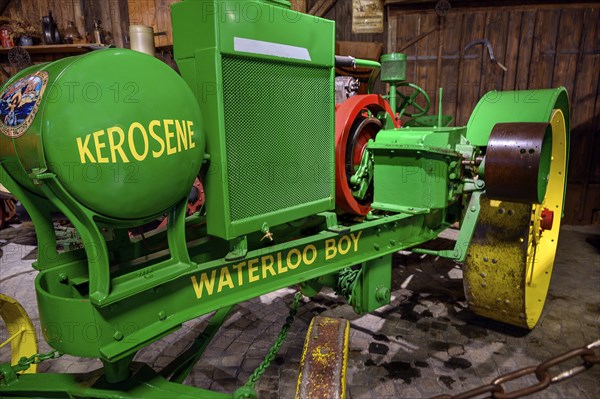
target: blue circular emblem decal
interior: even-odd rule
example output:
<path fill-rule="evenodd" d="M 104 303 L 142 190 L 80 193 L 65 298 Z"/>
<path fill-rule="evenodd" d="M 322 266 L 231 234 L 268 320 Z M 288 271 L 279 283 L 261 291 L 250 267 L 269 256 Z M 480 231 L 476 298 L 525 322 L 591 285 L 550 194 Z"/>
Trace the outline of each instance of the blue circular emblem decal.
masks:
<path fill-rule="evenodd" d="M 22 78 L 13 83 L 0 94 L 0 131 L 7 136 L 11 138 L 15 138 L 19 137 L 25 133 L 33 121 L 37 112 L 40 102 L 48 80 L 48 72 L 40 71 Z"/>

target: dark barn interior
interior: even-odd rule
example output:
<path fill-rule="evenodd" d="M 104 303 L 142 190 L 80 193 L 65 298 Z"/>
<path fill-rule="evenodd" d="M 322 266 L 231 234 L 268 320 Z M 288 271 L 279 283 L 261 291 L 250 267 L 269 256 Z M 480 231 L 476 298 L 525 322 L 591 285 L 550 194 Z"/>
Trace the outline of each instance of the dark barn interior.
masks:
<path fill-rule="evenodd" d="M 501 383 L 508 393 L 541 383 L 540 373 L 534 369 L 508 383 L 497 378 L 524 367 L 537 365 L 567 351 L 593 343 L 595 349 L 580 349 L 581 355 L 553 366 L 554 376 L 579 365 L 581 373 L 527 396 L 538 398 L 600 398 L 600 369 L 598 351 L 600 336 L 600 2 L 545 0 L 289 0 L 293 10 L 335 22 L 335 54 L 379 62 L 383 54 L 406 53 L 406 80 L 422 87 L 431 100 L 430 116 L 449 118 L 451 127 L 466 126 L 478 102 L 488 91 L 500 91 L 499 96 L 519 96 L 511 91 L 566 87 L 570 103 L 570 147 L 560 241 L 550 244 L 554 271 L 541 319 L 532 330 L 489 319 L 470 309 L 471 299 L 463 282 L 463 258 L 447 254 L 461 243 L 470 244 L 473 230 L 465 241 L 461 230 L 469 221 L 458 218 L 432 234 L 426 246 L 409 245 L 391 254 L 391 288 L 386 296 L 390 303 L 359 315 L 347 291 L 327 285 L 332 274 L 317 277 L 319 291 L 302 283 L 303 298 L 286 340 L 265 365 L 263 361 L 284 324 L 300 280 L 252 294 L 242 293 L 196 366 L 194 362 L 172 367 L 185 352 L 202 347 L 195 336 L 210 329 L 212 312 L 185 321 L 136 351 L 135 362 L 144 362 L 157 372 L 164 367 L 189 368 L 180 382 L 217 393 L 206 398 L 254 398 L 237 389 L 261 371 L 253 386 L 260 399 L 427 398 L 442 399 L 484 397 L 480 395 L 454 396 L 480 387 L 493 398 L 518 397 L 498 393 Z M 4 94 L 14 76 L 25 68 L 112 48 L 132 49 L 131 26 L 152 27 L 150 45 L 153 55 L 183 76 L 186 71 L 176 60 L 171 5 L 191 0 L 0 0 L 0 85 Z M 53 349 L 43 337 L 49 334 L 34 291 L 43 229 L 31 222 L 20 201 L 8 192 L 0 175 L 1 226 L 0 233 L 0 316 L 5 302 L 14 297 L 30 316 L 41 354 Z M 282 249 L 271 257 L 269 244 L 285 246 L 287 241 L 271 243 L 278 227 L 285 229 L 288 242 L 308 234 L 349 234 L 355 223 L 377 223 L 377 216 L 343 216 L 332 198 L 333 208 L 306 218 L 309 222 L 326 214 L 327 228 L 300 229 L 291 218 L 278 226 L 266 224 L 246 236 L 237 238 L 220 236 L 212 242 L 210 225 L 206 236 L 192 235 L 180 248 L 200 248 L 211 254 L 227 248 L 208 264 L 242 259 L 250 249 L 281 263 Z M 328 396 L 304 394 L 300 372 L 303 366 L 315 316 L 349 320 L 343 378 L 340 390 Z M 156 233 L 170 228 L 173 214 L 163 210 L 161 217 L 108 240 L 134 242 L 136 258 L 127 259 L 127 268 L 165 257 L 174 244 Z M 0 397 L 38 397 L 25 389 L 13 389 L 10 344 L 15 330 L 0 318 Z M 104 364 L 97 357 L 66 356 L 39 363 L 37 373 L 84 373 L 100 378 Z M 53 214 L 56 253 L 88 250 L 68 218 Z M 192 191 L 197 197 L 187 205 L 188 215 L 206 216 L 203 180 L 207 172 L 201 168 Z M 336 76 L 355 76 L 361 81 L 357 94 L 366 95 L 371 69 L 332 64 Z M 209 280 L 191 280 L 199 300 L 204 288 L 222 292 L 223 270 Z M 287 0 L 232 0 L 230 5 L 243 15 L 247 2 L 267 2 L 271 7 L 287 7 Z M 126 396 L 118 396 L 115 390 L 100 398 L 141 398 L 132 381 Z M 51 14 L 60 37 L 50 38 L 43 22 Z M 504 227 L 486 226 L 475 231 L 475 241 Z M 392 86 L 378 78 L 373 91 L 383 96 Z M 515 103 L 536 104 L 541 100 L 533 91 L 528 98 L 515 98 Z M 120 312 L 118 305 L 98 305 L 104 316 Z M 365 260 L 342 270 L 356 278 Z M 269 76 L 257 76 L 253 87 L 269 86 Z M 167 319 L 159 299 L 154 299 L 160 320 Z M 298 127 L 314 117 L 298 112 Z M 197 268 L 203 255 L 193 251 L 195 258 L 187 261 Z M 126 280 L 124 271 L 115 266 L 108 271 Z M 0 159 L 16 150 L 1 145 Z M 139 278 L 152 278 L 152 272 L 136 269 Z M 257 119 L 271 117 L 268 103 Z M 524 259 L 536 254 L 525 242 Z M 100 230 L 108 237 L 111 223 L 105 223 Z M 410 117 L 400 116 L 401 126 L 409 126 Z M 86 391 L 69 397 L 96 397 Z M 422 217 L 412 207 L 401 210 Z M 150 284 L 143 291 L 162 292 Z M 240 259 L 231 256 L 236 250 L 244 252 Z M 247 262 L 248 276 L 252 278 L 251 260 Z M 192 226 L 204 229 L 205 219 Z M 86 302 L 88 292 L 77 287 Z M 535 221 L 531 221 L 531 235 L 535 236 Z M 120 331 L 115 332 L 114 341 L 121 341 Z M 58 376 L 56 384 L 70 385 Z M 500 255 L 505 242 L 496 243 Z M 57 284 L 67 284 L 66 273 Z M 228 197 L 218 206 L 229 207 Z M 189 390 L 176 397 L 189 398 Z M 247 120 L 235 126 L 251 126 Z M 421 95 L 416 103 L 426 106 Z M 240 104 L 256 101 L 246 97 Z M 255 18 L 252 9 L 245 18 Z M 100 385 L 110 380 L 94 379 Z"/>

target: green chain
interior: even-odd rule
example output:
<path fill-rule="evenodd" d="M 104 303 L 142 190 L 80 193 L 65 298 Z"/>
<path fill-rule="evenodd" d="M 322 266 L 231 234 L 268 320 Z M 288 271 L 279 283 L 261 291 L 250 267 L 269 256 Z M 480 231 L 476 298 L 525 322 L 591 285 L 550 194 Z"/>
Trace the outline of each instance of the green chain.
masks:
<path fill-rule="evenodd" d="M 27 370 L 33 364 L 38 364 L 46 360 L 60 358 L 64 354 L 56 350 L 53 350 L 49 352 L 44 354 L 37 353 L 29 357 L 22 357 L 15 366 L 11 366 L 16 373 Z"/>
<path fill-rule="evenodd" d="M 361 268 L 355 270 L 351 268 L 347 267 L 339 271 L 338 275 L 338 279 L 337 286 L 335 292 L 339 295 L 347 298 L 349 303 L 351 302 L 353 292 L 355 284 L 359 277 L 362 270 Z"/>
<path fill-rule="evenodd" d="M 297 292 L 285 322 L 277 338 L 271 347 L 269 351 L 259 366 L 253 372 L 246 383 L 234 393 L 234 398 L 238 399 L 255 398 L 257 397 L 255 387 L 258 381 L 262 376 L 275 358 L 286 338 L 288 331 L 294 320 L 301 300 L 303 296 L 301 292 Z"/>

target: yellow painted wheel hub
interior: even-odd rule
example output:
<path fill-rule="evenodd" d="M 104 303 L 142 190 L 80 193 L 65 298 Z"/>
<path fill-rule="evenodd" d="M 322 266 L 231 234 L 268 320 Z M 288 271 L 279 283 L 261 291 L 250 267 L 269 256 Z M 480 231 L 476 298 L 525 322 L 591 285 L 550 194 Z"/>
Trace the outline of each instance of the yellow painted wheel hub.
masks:
<path fill-rule="evenodd" d="M 24 308 L 14 299 L 4 295 L 0 294 L 0 317 L 6 326 L 7 334 L 7 338 L 0 342 L 0 350 L 3 352 L 10 348 L 11 354 L 11 365 L 17 364 L 21 357 L 28 357 L 38 352 L 37 338 L 35 330 L 32 322 Z M 32 364 L 29 369 L 22 373 L 35 373 L 38 365 Z"/>
<path fill-rule="evenodd" d="M 492 200 L 482 197 L 480 215 L 464 266 L 464 285 L 467 301 L 472 311 L 479 315 L 503 322 L 530 329 L 536 325 L 542 312 L 549 286 L 556 252 L 564 199 L 567 152 L 567 135 L 564 114 L 559 110 L 554 110 L 550 118 L 552 129 L 552 152 L 547 191 L 542 204 L 526 204 Z M 541 217 L 544 211 L 553 213 L 554 219 L 552 225 L 542 229 Z"/>

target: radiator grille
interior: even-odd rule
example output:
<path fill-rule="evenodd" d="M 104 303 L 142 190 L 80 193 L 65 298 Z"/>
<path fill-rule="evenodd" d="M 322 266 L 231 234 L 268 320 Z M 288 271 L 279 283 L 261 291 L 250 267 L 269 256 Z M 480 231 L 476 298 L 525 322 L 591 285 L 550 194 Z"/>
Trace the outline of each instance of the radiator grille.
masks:
<path fill-rule="evenodd" d="M 332 140 L 332 95 L 329 69 L 316 67 L 229 56 L 223 56 L 222 62 L 225 128 L 230 216 L 233 222 L 272 212 L 284 213 L 286 209 L 330 197 L 333 162 L 331 151 Z"/>

